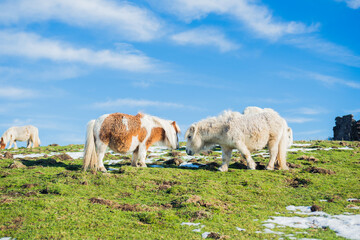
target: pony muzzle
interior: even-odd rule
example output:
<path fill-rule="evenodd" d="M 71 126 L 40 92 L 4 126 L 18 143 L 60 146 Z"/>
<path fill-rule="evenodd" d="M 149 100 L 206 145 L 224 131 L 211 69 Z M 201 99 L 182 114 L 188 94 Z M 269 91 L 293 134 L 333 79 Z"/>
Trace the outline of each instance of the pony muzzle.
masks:
<path fill-rule="evenodd" d="M 187 155 L 191 155 L 190 156 L 194 155 L 194 152 L 190 150 L 186 149 L 186 151 Z"/>

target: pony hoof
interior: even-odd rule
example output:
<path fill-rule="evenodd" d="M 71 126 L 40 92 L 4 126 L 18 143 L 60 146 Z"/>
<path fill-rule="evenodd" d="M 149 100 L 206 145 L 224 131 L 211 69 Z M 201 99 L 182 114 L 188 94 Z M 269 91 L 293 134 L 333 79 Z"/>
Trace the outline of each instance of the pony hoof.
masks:
<path fill-rule="evenodd" d="M 104 173 L 108 172 L 107 171 L 106 168 L 103 167 L 98 170 Z"/>
<path fill-rule="evenodd" d="M 248 166 L 248 170 L 256 170 L 256 165 L 252 165 L 254 166 Z"/>
<path fill-rule="evenodd" d="M 272 170 L 270 171 L 274 170 L 274 168 L 268 167 L 266 167 L 266 170 Z"/>
<path fill-rule="evenodd" d="M 140 167 L 142 167 L 146 168 L 148 166 L 144 163 L 143 163 L 138 166 Z"/>
<path fill-rule="evenodd" d="M 289 170 L 289 167 L 287 166 L 283 167 L 281 167 L 280 170 Z"/>
<path fill-rule="evenodd" d="M 229 170 L 227 169 L 229 168 L 222 167 L 218 168 L 218 171 L 222 172 L 226 172 Z"/>

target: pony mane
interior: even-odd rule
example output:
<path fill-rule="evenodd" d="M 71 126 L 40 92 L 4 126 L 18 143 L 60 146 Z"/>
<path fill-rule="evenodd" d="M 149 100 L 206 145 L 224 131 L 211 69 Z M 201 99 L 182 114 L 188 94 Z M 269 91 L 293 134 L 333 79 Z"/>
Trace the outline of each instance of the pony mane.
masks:
<path fill-rule="evenodd" d="M 176 148 L 177 144 L 177 135 L 173 133 L 176 133 L 176 131 L 171 124 L 172 121 L 168 120 L 162 119 L 158 117 L 147 115 L 150 116 L 153 120 L 153 121 L 159 125 L 164 129 L 166 137 L 167 137 L 169 141 L 171 146 L 174 148 Z"/>

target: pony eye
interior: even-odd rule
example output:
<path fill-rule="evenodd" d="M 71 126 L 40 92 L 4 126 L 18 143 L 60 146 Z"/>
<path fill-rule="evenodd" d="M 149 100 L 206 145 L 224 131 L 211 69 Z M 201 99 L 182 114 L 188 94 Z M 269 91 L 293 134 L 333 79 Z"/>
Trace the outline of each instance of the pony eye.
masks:
<path fill-rule="evenodd" d="M 191 136 L 188 136 L 188 139 L 191 139 Z"/>

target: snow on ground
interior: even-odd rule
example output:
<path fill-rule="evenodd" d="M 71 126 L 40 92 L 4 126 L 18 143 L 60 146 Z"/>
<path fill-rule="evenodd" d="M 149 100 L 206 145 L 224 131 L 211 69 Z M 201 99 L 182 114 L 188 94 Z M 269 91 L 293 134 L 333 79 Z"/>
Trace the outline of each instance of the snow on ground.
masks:
<path fill-rule="evenodd" d="M 327 227 L 336 232 L 337 235 L 345 238 L 359 240 L 360 238 L 360 215 L 347 214 L 337 215 L 331 215 L 321 211 L 317 212 L 311 212 L 310 206 L 287 206 L 286 209 L 300 215 L 305 215 L 308 217 L 298 217 L 300 216 L 290 217 L 274 216 L 264 222 L 263 226 L 267 228 L 261 233 L 271 233 L 278 234 L 282 235 L 282 232 L 277 232 L 271 229 L 278 227 L 288 227 L 305 229 L 312 228 L 327 228 Z M 284 236 L 291 237 L 286 235 Z"/>
<path fill-rule="evenodd" d="M 44 157 L 45 155 L 49 156 L 53 156 L 63 154 L 63 153 L 56 152 L 52 152 L 48 154 L 43 153 L 31 154 L 19 154 L 13 155 L 13 157 L 14 159 L 19 158 L 37 158 Z M 78 159 L 83 157 L 83 152 L 66 152 L 66 154 L 67 154 L 74 159 Z"/>

